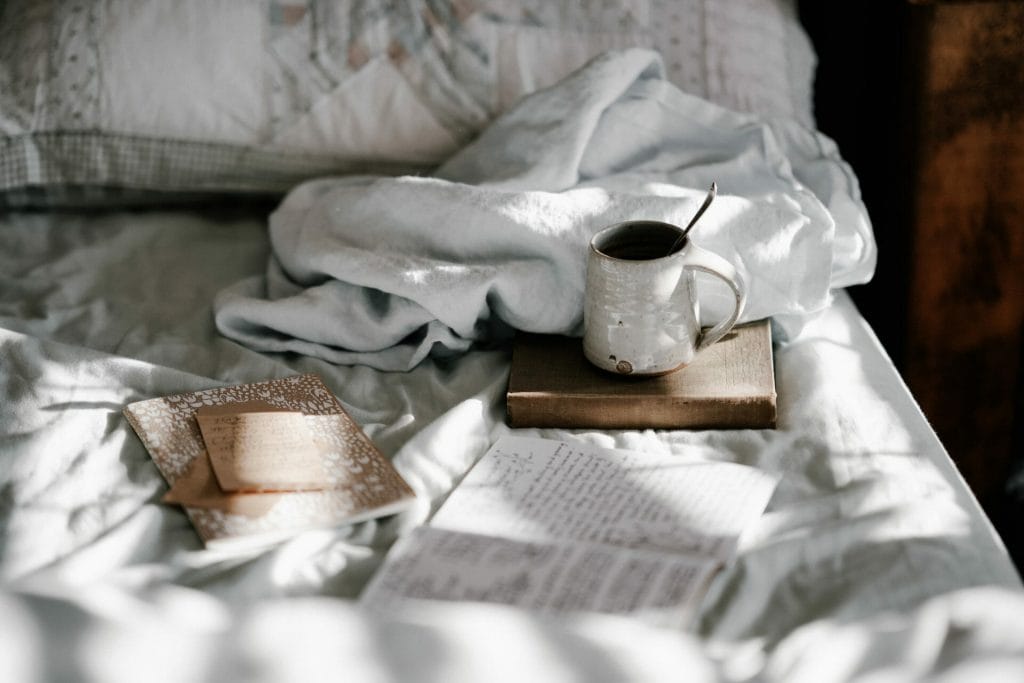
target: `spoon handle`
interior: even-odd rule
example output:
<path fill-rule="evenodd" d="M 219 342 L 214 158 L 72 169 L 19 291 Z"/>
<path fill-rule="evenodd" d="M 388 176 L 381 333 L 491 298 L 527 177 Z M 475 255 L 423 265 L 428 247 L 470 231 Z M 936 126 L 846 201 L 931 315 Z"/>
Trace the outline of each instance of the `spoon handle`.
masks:
<path fill-rule="evenodd" d="M 694 226 L 699 219 L 705 212 L 714 200 L 717 194 L 717 186 L 716 182 L 712 182 L 711 186 L 707 195 L 703 202 L 683 231 L 673 243 L 666 254 L 672 254 L 676 249 L 685 239 L 688 233 Z"/>

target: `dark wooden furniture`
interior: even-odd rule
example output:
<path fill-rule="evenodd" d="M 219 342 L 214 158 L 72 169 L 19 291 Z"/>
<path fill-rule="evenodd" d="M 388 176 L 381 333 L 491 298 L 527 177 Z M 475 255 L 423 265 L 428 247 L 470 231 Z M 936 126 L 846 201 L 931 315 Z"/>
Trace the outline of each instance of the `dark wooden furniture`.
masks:
<path fill-rule="evenodd" d="M 1024 252 L 1024 1 L 953 2 L 819 3 L 801 2 L 801 12 L 820 57 L 815 110 L 820 129 L 834 137 L 859 175 L 881 249 L 876 280 L 852 292 L 864 314 L 875 327 L 925 413 L 1021 566 L 1024 559 Z"/>
<path fill-rule="evenodd" d="M 914 150 L 911 201 L 912 250 L 905 373 L 909 385 L 983 504 L 997 514 L 998 502 L 1022 452 L 1020 430 L 1022 351 L 1024 315 L 1024 2 L 942 3 L 915 6 L 911 13 L 914 41 L 910 64 L 915 75 Z"/>

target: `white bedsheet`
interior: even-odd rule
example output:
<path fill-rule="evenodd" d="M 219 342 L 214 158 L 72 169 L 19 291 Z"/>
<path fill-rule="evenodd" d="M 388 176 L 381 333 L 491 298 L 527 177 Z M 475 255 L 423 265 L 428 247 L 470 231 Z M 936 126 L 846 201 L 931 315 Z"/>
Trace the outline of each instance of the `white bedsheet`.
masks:
<path fill-rule="evenodd" d="M 225 285 L 263 273 L 269 252 L 264 213 L 240 211 L 4 216 L 0 228 L 0 680 L 308 680 L 316 676 L 360 680 L 671 680 L 788 681 L 1021 680 L 1024 675 L 1024 596 L 1005 551 L 868 328 L 844 294 L 776 353 L 780 428 L 766 431 L 598 431 L 525 430 L 521 433 L 741 462 L 781 474 L 781 484 L 762 521 L 744 541 L 737 561 L 715 580 L 693 634 L 681 634 L 610 619 L 542 620 L 502 607 L 430 605 L 390 621 L 371 620 L 351 603 L 398 534 L 424 520 L 492 441 L 505 431 L 503 401 L 509 358 L 506 350 L 472 351 L 458 358 L 429 359 L 408 373 L 340 366 L 303 356 L 252 352 L 216 333 L 211 301 Z M 421 504 L 403 517 L 301 535 L 267 552 L 240 556 L 205 552 L 181 510 L 158 503 L 165 484 L 119 412 L 130 401 L 221 384 L 267 379 L 300 371 L 318 372 L 418 492 Z"/>

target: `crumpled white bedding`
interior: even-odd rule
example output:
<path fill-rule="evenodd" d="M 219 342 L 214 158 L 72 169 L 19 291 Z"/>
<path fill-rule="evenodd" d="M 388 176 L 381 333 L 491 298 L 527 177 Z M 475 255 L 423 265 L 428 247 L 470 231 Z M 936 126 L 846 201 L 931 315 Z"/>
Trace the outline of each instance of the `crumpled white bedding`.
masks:
<path fill-rule="evenodd" d="M 1020 680 L 1024 666 L 1024 595 L 1007 555 L 870 331 L 844 294 L 776 352 L 780 428 L 761 431 L 598 431 L 521 430 L 525 434 L 584 440 L 608 446 L 741 462 L 781 474 L 781 484 L 761 523 L 745 538 L 737 561 L 716 578 L 693 633 L 682 634 L 611 619 L 544 620 L 497 606 L 428 605 L 386 621 L 363 615 L 352 602 L 396 536 L 425 518 L 493 439 L 505 432 L 502 401 L 509 361 L 507 350 L 472 351 L 455 358 L 428 359 L 408 373 L 335 365 L 310 357 L 255 352 L 218 335 L 212 319 L 212 297 L 227 285 L 262 272 L 270 248 L 261 211 L 5 215 L 0 227 L 0 680 L 305 680 L 338 676 L 354 680 L 660 680 L 791 681 Z M 233 555 L 205 551 L 181 511 L 157 502 L 165 484 L 119 412 L 130 401 L 225 383 L 253 381 L 301 371 L 318 372 L 417 490 L 421 504 L 404 517 L 303 534 L 263 554 Z"/>
<path fill-rule="evenodd" d="M 526 146 L 520 164 L 468 150 L 447 166 L 448 179 L 328 180 L 298 188 L 265 228 L 266 207 L 84 214 L 8 214 L 0 222 L 0 680 L 461 680 L 658 680 L 791 681 L 1018 680 L 1024 677 L 1024 593 L 1008 555 L 869 329 L 841 288 L 868 275 L 875 254 L 850 175 L 823 138 L 782 121 L 765 124 L 712 108 L 663 87 L 648 53 L 632 52 L 595 64 L 601 82 L 619 85 L 580 93 L 601 100 L 576 139 L 578 176 L 542 192 Z M 780 422 L 776 430 L 696 431 L 519 430 L 522 434 L 584 440 L 604 446 L 744 463 L 781 475 L 780 485 L 761 522 L 743 539 L 737 560 L 715 579 L 692 633 L 678 633 L 612 618 L 545 619 L 500 606 L 426 604 L 388 619 L 362 614 L 353 602 L 397 536 L 428 517 L 479 456 L 503 433 L 508 346 L 427 356 L 424 338 L 404 339 L 399 332 L 427 324 L 453 352 L 490 329 L 492 312 L 507 324 L 536 315 L 558 331 L 572 328 L 576 269 L 543 284 L 543 311 L 515 286 L 521 277 L 555 277 L 591 229 L 618 218 L 611 199 L 630 208 L 646 171 L 652 218 L 686 218 L 712 178 L 727 191 L 714 205 L 725 225 L 752 230 L 753 242 L 710 222 L 696 239 L 727 254 L 733 239 L 757 293 L 782 275 L 800 296 L 775 356 Z M 157 502 L 166 485 L 119 411 L 132 400 L 288 375 L 317 372 L 417 491 L 418 506 L 397 517 L 298 535 L 268 551 L 205 551 L 181 510 Z M 619 141 L 624 128 L 640 135 L 631 107 L 664 107 L 656 145 L 666 130 L 693 142 L 692 121 L 708 116 L 707 150 L 730 149 L 725 159 L 698 159 L 681 171 L 677 155 L 650 154 L 627 162 L 629 145 L 589 152 L 593 140 Z M 254 334 L 271 348 L 257 351 L 217 332 L 213 301 L 220 292 L 220 325 L 309 330 L 312 315 L 322 316 L 322 339 Z M 805 249 L 809 261 L 803 271 L 771 272 L 773 253 L 756 229 L 768 217 L 793 228 L 776 247 Z M 477 142 L 479 152 L 507 142 L 523 126 L 562 131 L 542 107 L 513 114 Z M 554 251 L 527 242 L 537 206 L 577 218 Z M 478 247 L 478 289 L 463 297 L 467 272 L 431 269 L 413 251 L 451 262 Z M 463 218 L 473 209 L 489 220 L 454 230 L 415 231 L 417 217 L 441 220 L 446 203 Z M 258 299 L 271 249 L 282 264 L 310 271 L 269 282 L 285 298 Z M 377 223 L 368 242 L 325 248 L 359 235 L 343 228 L 354 215 L 370 220 L 382 211 L 396 222 Z M 491 249 L 495 217 L 509 233 L 497 255 L 522 261 L 510 275 Z M 460 183 L 485 163 L 496 164 L 485 187 Z M 402 264 L 422 266 L 423 282 L 395 277 Z M 771 310 L 763 298 L 751 303 L 750 317 Z M 344 250 L 361 251 L 361 259 L 334 260 Z M 333 364 L 358 358 L 379 366 Z"/>
<path fill-rule="evenodd" d="M 807 318 L 828 306 L 831 289 L 868 281 L 875 267 L 875 244 L 856 180 L 829 140 L 790 119 L 765 120 L 728 110 L 683 92 L 667 81 L 657 53 L 638 49 L 606 53 L 553 87 L 528 96 L 441 167 L 433 177 L 322 178 L 294 189 L 270 219 L 273 257 L 266 276 L 244 281 L 222 293 L 217 304 L 218 327 L 228 336 L 261 351 L 293 351 L 341 363 L 361 363 L 388 370 L 412 368 L 428 354 L 459 352 L 512 328 L 543 333 L 578 334 L 581 326 L 586 244 L 598 229 L 625 220 L 644 218 L 686 225 L 714 180 L 722 193 L 691 234 L 694 241 L 734 262 L 749 291 L 743 321 L 770 317 L 791 336 Z M 721 320 L 733 310 L 732 294 L 722 286 L 699 288 L 705 322 Z"/>

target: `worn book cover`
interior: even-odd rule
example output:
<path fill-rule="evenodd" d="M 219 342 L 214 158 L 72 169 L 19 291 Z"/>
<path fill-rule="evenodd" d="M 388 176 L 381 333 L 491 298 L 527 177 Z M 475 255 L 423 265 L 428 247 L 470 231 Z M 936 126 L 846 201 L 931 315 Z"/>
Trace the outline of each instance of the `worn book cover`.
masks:
<path fill-rule="evenodd" d="M 514 427 L 604 428 L 609 429 L 662 428 L 774 428 L 776 421 L 776 394 L 770 324 L 765 320 L 738 326 L 718 342 L 700 352 L 691 364 L 677 371 L 657 377 L 637 378 L 611 374 L 596 368 L 584 358 L 581 339 L 561 336 L 526 334 L 518 335 L 514 344 L 507 400 L 508 422 Z"/>
<path fill-rule="evenodd" d="M 414 501 L 414 492 L 349 415 L 318 376 L 307 374 L 275 380 L 206 390 L 140 401 L 127 405 L 123 412 L 171 488 L 163 500 L 182 504 L 197 531 L 207 545 L 234 544 L 264 545 L 305 529 L 329 527 L 399 512 Z M 221 406 L 221 413 L 234 406 L 246 411 L 291 411 L 299 414 L 317 446 L 320 484 L 312 491 L 308 481 L 311 475 L 305 472 L 303 485 L 290 490 L 270 492 L 225 491 L 217 482 L 196 414 Z"/>

